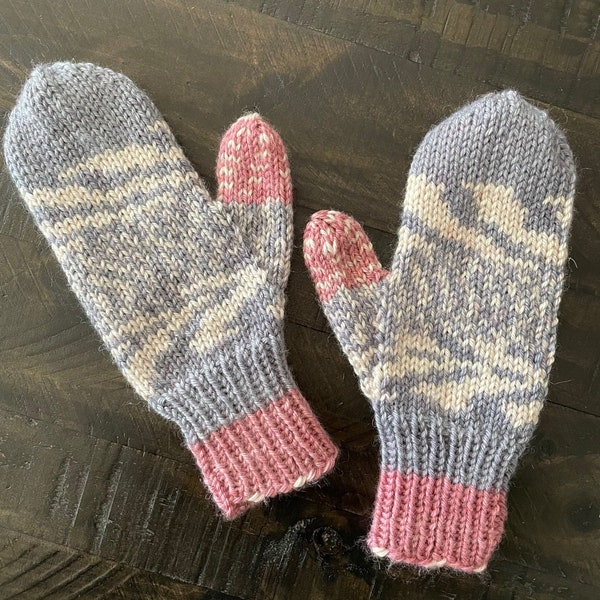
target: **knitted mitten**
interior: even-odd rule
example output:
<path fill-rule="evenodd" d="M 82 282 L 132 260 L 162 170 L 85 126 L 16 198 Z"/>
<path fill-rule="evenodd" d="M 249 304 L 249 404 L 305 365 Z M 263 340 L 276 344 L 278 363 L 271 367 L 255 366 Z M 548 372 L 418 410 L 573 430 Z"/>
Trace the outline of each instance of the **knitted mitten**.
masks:
<path fill-rule="evenodd" d="M 9 119 L 5 140 L 6 162 L 19 191 L 66 273 L 67 279 L 125 377 L 154 410 L 178 424 L 217 504 L 227 518 L 237 516 L 253 503 L 311 482 L 332 468 L 337 452 L 298 390 L 286 363 L 283 333 L 284 290 L 289 270 L 292 235 L 291 182 L 285 149 L 277 133 L 256 114 L 244 116 L 229 129 L 221 144 L 218 162 L 219 198 L 213 201 L 153 103 L 127 77 L 90 64 L 58 63 L 37 67 L 30 76 Z"/>
<path fill-rule="evenodd" d="M 460 110 L 428 133 L 414 156 L 407 185 L 398 245 L 389 273 L 381 267 L 363 230 L 351 217 L 335 212 L 317 212 L 305 230 L 304 254 L 330 324 L 359 377 L 363 391 L 372 402 L 381 445 L 381 473 L 368 545 L 375 555 L 426 567 L 449 566 L 463 571 L 483 571 L 503 532 L 508 481 L 535 427 L 545 396 L 555 348 L 557 319 L 574 193 L 575 172 L 572 156 L 564 136 L 546 114 L 527 103 L 517 93 L 510 91 L 486 96 Z"/>

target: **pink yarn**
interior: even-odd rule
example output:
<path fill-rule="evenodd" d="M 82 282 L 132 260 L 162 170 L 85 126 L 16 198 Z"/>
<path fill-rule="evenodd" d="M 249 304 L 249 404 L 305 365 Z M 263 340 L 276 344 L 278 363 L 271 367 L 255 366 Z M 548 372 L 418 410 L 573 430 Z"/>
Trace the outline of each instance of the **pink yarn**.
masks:
<path fill-rule="evenodd" d="M 380 478 L 371 528 L 368 538 L 368 545 L 377 556 L 386 556 L 392 560 L 425 567 L 445 566 L 468 572 L 482 572 L 486 567 L 491 555 L 501 539 L 506 512 L 506 492 L 482 490 L 452 482 L 445 475 L 436 478 L 383 470 Z"/>
<path fill-rule="evenodd" d="M 291 390 L 264 408 L 213 433 L 207 439 L 190 447 L 203 474 L 205 482 L 220 509 L 227 518 L 233 518 L 245 512 L 254 502 L 301 487 L 306 483 L 318 479 L 332 468 L 337 457 L 337 449 L 326 435 L 307 403 L 298 390 Z"/>
<path fill-rule="evenodd" d="M 304 236 L 304 257 L 314 282 L 321 302 L 329 302 L 340 288 L 350 289 L 378 282 L 389 273 L 381 267 L 371 243 L 361 226 L 352 218 L 342 213 L 323 210 L 314 214 L 306 228 Z M 338 258 L 334 261 L 330 258 L 335 255 Z"/>
<path fill-rule="evenodd" d="M 251 113 L 240 118 L 227 131 L 221 140 L 216 171 L 219 178 L 218 199 L 224 203 L 261 204 L 274 201 L 288 206 L 292 201 L 292 185 L 285 147 L 280 137 L 271 126 L 255 113 Z"/>

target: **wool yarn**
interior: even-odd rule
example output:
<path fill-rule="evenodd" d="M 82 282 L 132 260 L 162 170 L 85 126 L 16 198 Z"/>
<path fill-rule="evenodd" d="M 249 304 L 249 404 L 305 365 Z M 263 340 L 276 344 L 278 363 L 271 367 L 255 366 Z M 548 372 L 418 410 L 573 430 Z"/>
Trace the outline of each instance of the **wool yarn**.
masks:
<path fill-rule="evenodd" d="M 564 136 L 546 113 L 532 106 L 513 90 L 484 96 L 454 114 L 427 133 L 413 159 L 406 188 L 397 249 L 389 272 L 381 266 L 364 231 L 353 218 L 334 211 L 318 211 L 307 225 L 304 238 L 305 259 L 331 327 L 359 377 L 361 388 L 372 403 L 381 446 L 381 472 L 367 544 L 376 556 L 430 568 L 445 566 L 468 572 L 482 572 L 500 540 L 505 522 L 507 486 L 518 460 L 534 430 L 545 398 L 556 345 L 557 312 L 562 289 L 575 182 L 573 157 Z"/>
<path fill-rule="evenodd" d="M 8 120 L 4 147 L 7 166 L 26 204 L 61 265 L 69 283 L 122 373 L 150 407 L 179 426 L 215 501 L 227 518 L 238 516 L 254 503 L 312 482 L 331 469 L 338 453 L 296 386 L 286 362 L 283 335 L 284 292 L 289 270 L 292 239 L 292 191 L 288 161 L 281 138 L 258 114 L 246 114 L 230 127 L 221 142 L 217 164 L 218 199 L 212 199 L 156 107 L 127 77 L 96 65 L 64 63 L 37 66 L 29 77 Z"/>

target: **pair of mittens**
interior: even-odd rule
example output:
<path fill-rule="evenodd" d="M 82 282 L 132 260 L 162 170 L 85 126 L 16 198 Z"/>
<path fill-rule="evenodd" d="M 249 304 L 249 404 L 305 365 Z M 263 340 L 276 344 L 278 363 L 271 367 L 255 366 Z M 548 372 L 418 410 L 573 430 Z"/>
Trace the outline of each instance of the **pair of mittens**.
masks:
<path fill-rule="evenodd" d="M 338 453 L 298 390 L 286 363 L 282 322 L 292 240 L 291 181 L 285 149 L 277 133 L 256 114 L 246 115 L 232 125 L 222 140 L 217 164 L 218 198 L 212 199 L 153 103 L 125 76 L 88 64 L 56 63 L 35 68 L 9 118 L 4 143 L 7 166 L 33 217 L 58 258 L 69 283 L 123 374 L 152 408 L 179 426 L 217 505 L 228 518 L 238 516 L 253 503 L 314 481 L 331 469 Z M 503 532 L 508 482 L 533 431 L 544 400 L 555 347 L 557 319 L 576 175 L 569 146 L 552 121 L 512 91 L 480 98 L 429 132 L 417 152 L 409 175 L 397 250 L 390 271 L 381 267 L 362 228 L 351 217 L 335 212 L 318 212 L 305 229 L 304 254 L 326 314 L 373 407 L 381 445 L 381 473 L 368 545 L 377 556 L 429 567 L 447 566 L 470 572 L 484 569 Z"/>
<path fill-rule="evenodd" d="M 484 570 L 503 533 L 508 483 L 536 425 L 545 397 L 555 350 L 558 307 L 562 289 L 575 184 L 574 161 L 566 139 L 546 113 L 530 105 L 514 91 L 490 94 L 459 110 L 428 133 L 415 154 L 407 182 L 397 248 L 389 272 L 381 266 L 364 231 L 353 218 L 333 210 L 316 213 L 305 229 L 304 256 L 330 325 L 359 378 L 362 389 L 372 404 L 381 447 L 381 471 L 368 543 L 374 555 L 429 568 L 445 566 L 472 573 Z"/>
<path fill-rule="evenodd" d="M 254 503 L 312 482 L 331 469 L 338 453 L 300 393 L 286 363 L 283 333 L 284 291 L 289 271 L 292 242 L 292 190 L 287 156 L 279 135 L 256 114 L 245 115 L 233 124 L 222 139 L 217 162 L 218 198 L 212 199 L 156 107 L 126 76 L 89 64 L 57 63 L 37 67 L 31 74 L 9 118 L 4 143 L 6 163 L 22 197 L 65 272 L 67 280 L 121 371 L 150 407 L 178 425 L 214 499 L 225 516 L 233 519 Z"/>

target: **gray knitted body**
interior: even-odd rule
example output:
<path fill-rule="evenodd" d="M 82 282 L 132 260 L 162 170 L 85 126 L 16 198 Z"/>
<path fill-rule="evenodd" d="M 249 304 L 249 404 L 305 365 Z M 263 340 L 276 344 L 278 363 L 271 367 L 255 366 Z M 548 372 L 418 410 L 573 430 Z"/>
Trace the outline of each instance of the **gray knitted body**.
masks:
<path fill-rule="evenodd" d="M 534 429 L 544 401 L 555 348 L 558 305 L 562 289 L 575 180 L 574 162 L 565 138 L 548 116 L 511 91 L 484 97 L 462 109 L 429 132 L 416 152 L 408 178 L 398 245 L 390 272 L 381 267 L 363 230 L 351 217 L 327 210 L 314 215 L 305 232 L 305 256 L 329 322 L 359 377 L 363 390 L 372 402 L 381 444 L 381 477 L 368 544 L 376 555 L 428 567 L 448 566 L 467 571 L 482 571 L 501 536 L 505 517 L 507 484 Z"/>
<path fill-rule="evenodd" d="M 182 152 L 164 120 L 150 100 L 124 76 L 89 64 L 59 63 L 37 67 L 31 75 L 9 119 L 4 148 L 8 168 L 32 215 L 57 257 L 74 292 L 124 375 L 153 409 L 179 425 L 218 505 L 228 518 L 240 514 L 253 502 L 300 486 L 320 476 L 332 467 L 337 452 L 299 392 L 286 364 L 282 330 L 285 287 L 288 275 L 292 237 L 291 184 L 285 149 L 277 133 L 256 114 L 244 116 L 223 137 L 218 162 L 219 196 L 214 201 Z"/>

